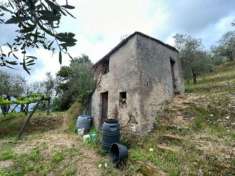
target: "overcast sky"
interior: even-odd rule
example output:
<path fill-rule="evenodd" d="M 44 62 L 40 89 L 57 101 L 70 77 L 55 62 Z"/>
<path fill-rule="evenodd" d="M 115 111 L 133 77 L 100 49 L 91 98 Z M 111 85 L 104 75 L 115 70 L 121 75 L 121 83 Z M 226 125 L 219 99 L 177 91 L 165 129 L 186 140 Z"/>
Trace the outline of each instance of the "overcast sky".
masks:
<path fill-rule="evenodd" d="M 78 41 L 76 46 L 70 50 L 72 56 L 78 56 L 84 53 L 89 56 L 94 63 L 107 53 L 111 49 L 124 37 L 136 31 L 145 33 L 161 40 L 169 44 L 174 45 L 172 37 L 177 33 L 185 33 L 197 38 L 201 38 L 205 48 L 209 49 L 211 45 L 215 44 L 224 33 L 233 29 L 230 24 L 235 18 L 235 0 L 149 0 L 69 0 L 70 4 L 75 5 L 76 9 L 72 10 L 77 19 L 68 18 L 64 18 L 61 25 L 61 31 L 67 31 L 74 32 Z M 34 67 L 30 76 L 25 76 L 28 81 L 39 81 L 44 79 L 46 71 L 55 74 L 60 68 L 57 55 L 52 56 L 51 53 L 43 50 L 38 50 L 35 54 L 40 58 Z M 14 28 L 0 24 L 0 42 L 2 43 L 14 39 Z M 69 57 L 63 60 L 64 65 L 69 65 Z M 22 74 L 22 70 L 16 70 L 15 73 Z"/>

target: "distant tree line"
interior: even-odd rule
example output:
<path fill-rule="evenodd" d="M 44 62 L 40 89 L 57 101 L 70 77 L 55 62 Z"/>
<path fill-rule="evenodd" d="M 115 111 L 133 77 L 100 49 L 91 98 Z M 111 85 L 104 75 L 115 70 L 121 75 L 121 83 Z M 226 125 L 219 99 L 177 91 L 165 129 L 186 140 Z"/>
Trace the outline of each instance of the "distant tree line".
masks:
<path fill-rule="evenodd" d="M 204 48 L 200 39 L 193 38 L 192 36 L 184 34 L 177 34 L 174 36 L 176 48 L 178 49 L 179 53 L 179 57 L 181 58 L 184 76 L 185 80 L 192 80 L 192 82 L 196 85 L 198 76 L 213 71 L 214 66 L 221 64 L 227 61 L 234 61 L 235 59 L 235 31 L 229 31 L 222 36 L 217 45 L 212 46 L 210 50 L 208 51 Z"/>

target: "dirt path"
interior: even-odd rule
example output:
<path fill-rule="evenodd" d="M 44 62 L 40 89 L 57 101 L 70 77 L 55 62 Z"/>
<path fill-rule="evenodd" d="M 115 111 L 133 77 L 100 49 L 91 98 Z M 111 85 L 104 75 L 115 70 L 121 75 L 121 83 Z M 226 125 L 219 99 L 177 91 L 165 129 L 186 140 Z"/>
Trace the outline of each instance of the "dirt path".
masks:
<path fill-rule="evenodd" d="M 71 162 L 76 162 L 77 170 L 77 174 L 75 175 L 82 176 L 97 176 L 101 175 L 101 171 L 98 167 L 98 161 L 102 159 L 101 158 L 94 150 L 86 148 L 82 142 L 81 138 L 78 136 L 71 134 L 64 133 L 63 130 L 52 130 L 42 134 L 30 136 L 18 143 L 15 147 L 15 152 L 18 153 L 23 154 L 21 153 L 26 153 L 36 147 L 39 147 L 41 151 L 45 157 L 46 158 L 52 154 L 54 150 L 60 151 L 68 149 L 73 148 L 79 149 L 79 155 L 77 156 L 73 156 Z M 44 148 L 40 146 L 42 146 L 47 146 Z M 66 162 L 70 162 L 69 160 Z"/>

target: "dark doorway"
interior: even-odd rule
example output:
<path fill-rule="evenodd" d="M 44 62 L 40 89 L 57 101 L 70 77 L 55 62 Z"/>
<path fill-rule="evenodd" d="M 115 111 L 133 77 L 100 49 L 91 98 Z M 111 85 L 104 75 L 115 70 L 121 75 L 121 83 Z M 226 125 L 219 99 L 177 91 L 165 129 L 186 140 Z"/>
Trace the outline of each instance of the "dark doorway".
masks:
<path fill-rule="evenodd" d="M 173 89 L 174 94 L 176 94 L 176 84 L 175 71 L 174 72 L 175 68 L 175 62 L 171 57 L 170 59 L 171 71 L 172 81 L 173 87 L 174 91 Z"/>
<path fill-rule="evenodd" d="M 101 93 L 101 119 L 100 124 L 101 126 L 106 118 L 107 120 L 108 110 L 108 92 L 103 92 L 105 93 Z"/>

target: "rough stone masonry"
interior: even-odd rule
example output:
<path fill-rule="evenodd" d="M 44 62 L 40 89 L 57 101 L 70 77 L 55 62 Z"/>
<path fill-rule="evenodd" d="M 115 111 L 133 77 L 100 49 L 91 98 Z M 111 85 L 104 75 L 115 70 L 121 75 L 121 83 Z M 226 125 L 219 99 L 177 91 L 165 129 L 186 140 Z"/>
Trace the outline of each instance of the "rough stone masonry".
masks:
<path fill-rule="evenodd" d="M 150 132 L 152 128 L 161 104 L 167 100 L 169 100 L 176 94 L 182 94 L 184 91 L 184 83 L 182 73 L 181 63 L 178 57 L 178 52 L 175 48 L 156 39 L 139 32 L 136 32 L 131 35 L 122 41 L 99 61 L 94 65 L 95 77 L 97 84 L 91 99 L 91 114 L 94 118 L 95 124 L 96 127 L 100 127 L 106 118 L 117 118 L 122 126 L 127 126 L 132 131 L 136 133 L 143 134 Z"/>

